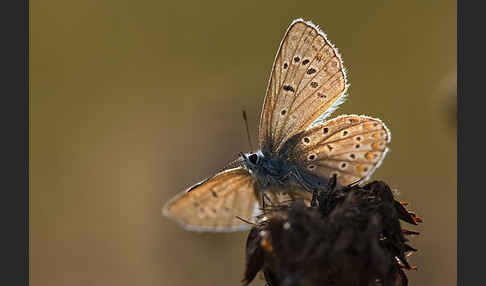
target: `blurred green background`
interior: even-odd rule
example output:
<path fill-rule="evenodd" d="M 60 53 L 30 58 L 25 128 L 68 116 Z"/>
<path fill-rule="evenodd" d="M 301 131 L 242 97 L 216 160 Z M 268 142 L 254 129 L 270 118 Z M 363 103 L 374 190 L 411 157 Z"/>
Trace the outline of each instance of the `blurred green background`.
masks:
<path fill-rule="evenodd" d="M 400 191 L 399 199 L 406 201 L 425 221 L 420 227 L 410 227 L 422 233 L 410 243 L 420 250 L 409 259 L 420 270 L 409 272 L 410 285 L 456 285 L 456 1 L 169 1 L 74 1 L 47 0 L 31 2 L 30 70 L 31 74 L 31 108 L 30 273 L 31 285 L 239 285 L 244 269 L 244 248 L 247 233 L 218 234 L 186 232 L 160 214 L 160 207 L 173 195 L 214 172 L 242 151 L 249 151 L 241 111 L 246 108 L 254 143 L 256 139 L 258 120 L 275 53 L 287 27 L 294 18 L 302 17 L 319 25 L 341 52 L 351 85 L 348 99 L 334 115 L 352 113 L 365 114 L 383 119 L 392 132 L 391 152 L 371 179 L 381 179 Z M 258 278 L 252 285 L 264 285 Z"/>

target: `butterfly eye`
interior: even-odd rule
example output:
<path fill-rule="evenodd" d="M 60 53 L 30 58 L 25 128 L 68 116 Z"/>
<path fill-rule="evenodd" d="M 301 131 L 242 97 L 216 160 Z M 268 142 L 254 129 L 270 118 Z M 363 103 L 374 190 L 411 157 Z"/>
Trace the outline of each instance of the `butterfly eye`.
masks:
<path fill-rule="evenodd" d="M 252 154 L 249 156 L 249 160 L 252 164 L 256 164 L 258 160 L 258 158 L 257 154 Z"/>

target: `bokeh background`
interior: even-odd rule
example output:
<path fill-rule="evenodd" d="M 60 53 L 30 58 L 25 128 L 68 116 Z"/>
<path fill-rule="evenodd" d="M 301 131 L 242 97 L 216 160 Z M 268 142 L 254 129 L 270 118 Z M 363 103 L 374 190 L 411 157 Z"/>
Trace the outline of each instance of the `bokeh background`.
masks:
<path fill-rule="evenodd" d="M 399 199 L 406 201 L 426 221 L 421 226 L 410 228 L 423 233 L 410 242 L 420 250 L 409 259 L 420 270 L 408 273 L 411 285 L 456 285 L 456 1 L 180 1 L 46 0 L 31 2 L 30 71 L 31 75 L 30 216 L 30 285 L 239 285 L 244 269 L 244 248 L 247 233 L 215 234 L 186 232 L 161 215 L 160 208 L 173 195 L 214 172 L 242 151 L 249 151 L 241 110 L 246 108 L 254 143 L 256 138 L 258 120 L 275 53 L 287 27 L 294 18 L 302 17 L 321 26 L 341 52 L 351 85 L 348 99 L 334 115 L 356 113 L 382 118 L 392 131 L 391 152 L 372 178 L 383 180 L 400 191 Z M 264 285 L 258 278 L 252 285 Z"/>

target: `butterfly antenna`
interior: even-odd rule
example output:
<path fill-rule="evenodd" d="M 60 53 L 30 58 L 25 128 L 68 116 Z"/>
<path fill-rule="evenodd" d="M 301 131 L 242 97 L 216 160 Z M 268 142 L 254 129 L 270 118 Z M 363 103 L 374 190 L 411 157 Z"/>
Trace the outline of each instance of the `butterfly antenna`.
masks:
<path fill-rule="evenodd" d="M 251 152 L 252 151 L 254 150 L 253 147 L 250 134 L 249 130 L 247 117 L 246 115 L 246 111 L 244 110 L 243 109 L 242 113 L 246 128 L 248 139 L 250 147 Z"/>
<path fill-rule="evenodd" d="M 234 217 L 246 223 L 251 225 L 256 226 L 256 224 L 252 222 L 242 218 L 240 216 L 236 216 Z"/>

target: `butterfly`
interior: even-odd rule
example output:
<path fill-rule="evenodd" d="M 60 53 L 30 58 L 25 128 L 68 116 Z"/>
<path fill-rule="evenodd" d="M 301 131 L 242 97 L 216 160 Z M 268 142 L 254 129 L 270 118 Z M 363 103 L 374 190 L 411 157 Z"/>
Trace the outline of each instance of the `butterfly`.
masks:
<path fill-rule="evenodd" d="M 348 86 L 342 60 L 337 50 L 318 27 L 309 21 L 297 19 L 290 24 L 280 45 L 273 65 L 260 119 L 258 138 L 259 150 L 255 152 L 241 153 L 239 157 L 213 176 L 189 188 L 172 199 L 163 207 L 163 213 L 179 222 L 185 229 L 199 231 L 234 231 L 247 229 L 250 225 L 240 218 L 248 218 L 256 215 L 267 200 L 271 203 L 302 198 L 308 202 L 311 198 L 312 193 L 325 187 L 332 177 L 339 187 L 367 180 L 383 160 L 388 151 L 387 144 L 391 139 L 390 132 L 381 120 L 367 116 L 345 115 L 326 121 L 327 117 L 343 102 Z"/>

